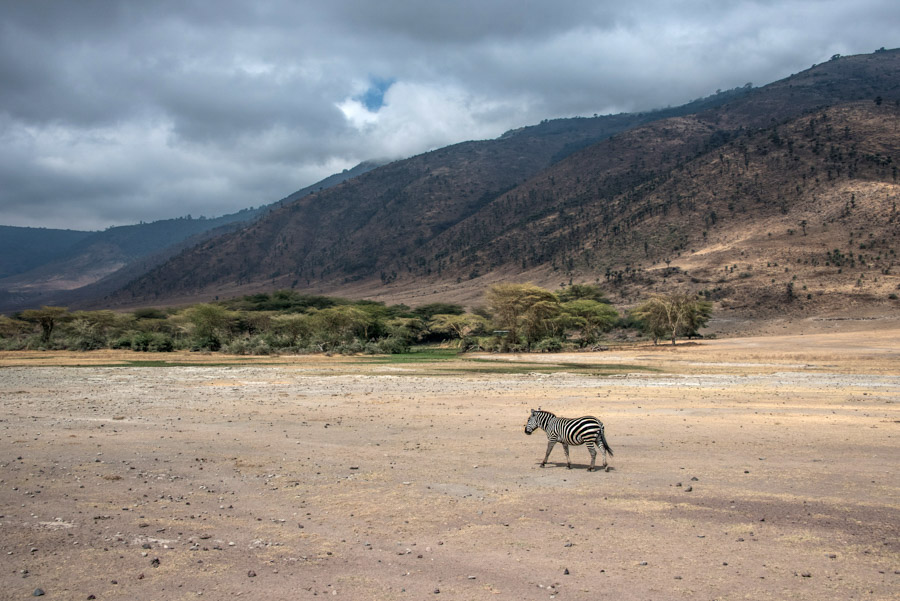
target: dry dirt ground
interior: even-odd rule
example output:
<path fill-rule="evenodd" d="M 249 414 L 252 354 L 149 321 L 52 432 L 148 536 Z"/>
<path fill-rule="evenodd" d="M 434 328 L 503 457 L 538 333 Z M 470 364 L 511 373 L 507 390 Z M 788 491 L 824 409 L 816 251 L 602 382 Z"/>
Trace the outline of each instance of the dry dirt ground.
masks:
<path fill-rule="evenodd" d="M 660 348 L 645 346 L 594 354 L 498 356 L 438 363 L 408 363 L 362 358 L 222 358 L 222 356 L 0 353 L 0 599 L 26 599 L 41 588 L 47 599 L 306 599 L 324 596 L 349 599 L 898 599 L 900 581 L 900 329 L 746 338 Z M 542 433 L 523 435 L 529 408 L 539 406 L 565 416 L 598 415 L 614 452 L 610 471 L 587 472 L 588 450 L 572 447 L 573 470 L 567 470 L 559 446 L 545 469 L 538 467 L 547 443 Z M 162 358 L 168 365 L 127 363 Z"/>

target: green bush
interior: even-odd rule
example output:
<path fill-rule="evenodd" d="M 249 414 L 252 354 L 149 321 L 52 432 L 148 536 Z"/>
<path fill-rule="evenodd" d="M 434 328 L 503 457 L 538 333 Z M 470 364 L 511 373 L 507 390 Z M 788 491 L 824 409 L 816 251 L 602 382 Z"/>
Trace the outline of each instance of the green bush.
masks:
<path fill-rule="evenodd" d="M 170 352 L 174 350 L 175 346 L 173 339 L 169 335 L 159 332 L 139 332 L 132 337 L 130 348 L 135 351 L 144 352 Z"/>
<path fill-rule="evenodd" d="M 562 350 L 563 346 L 563 342 L 556 338 L 544 338 L 533 346 L 533 350 L 540 352 L 558 352 Z"/>
<path fill-rule="evenodd" d="M 222 347 L 222 352 L 229 354 L 242 355 L 269 355 L 273 353 L 273 349 L 264 336 L 252 336 L 238 339 L 231 342 Z"/>
<path fill-rule="evenodd" d="M 396 337 L 390 337 L 379 340 L 376 344 L 377 352 L 388 354 L 399 354 L 408 352 L 410 345 L 408 341 L 402 338 Z"/>
<path fill-rule="evenodd" d="M 132 349 L 132 341 L 133 335 L 124 335 L 111 340 L 110 341 L 109 345 L 111 349 L 122 349 L 127 350 Z"/>
<path fill-rule="evenodd" d="M 26 340 L 17 338 L 0 338 L 0 350 L 11 351 L 26 350 Z"/>
<path fill-rule="evenodd" d="M 65 339 L 64 343 L 67 349 L 83 351 L 97 350 L 103 348 L 108 348 L 107 341 L 101 336 L 93 334 L 86 334 Z"/>

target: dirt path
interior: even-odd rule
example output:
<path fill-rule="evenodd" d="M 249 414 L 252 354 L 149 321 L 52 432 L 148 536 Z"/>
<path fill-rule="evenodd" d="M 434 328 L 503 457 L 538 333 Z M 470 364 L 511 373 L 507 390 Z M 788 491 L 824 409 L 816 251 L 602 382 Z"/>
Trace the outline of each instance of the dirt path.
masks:
<path fill-rule="evenodd" d="M 520 356 L 515 361 L 619 364 L 621 371 L 474 373 L 425 365 L 295 358 L 273 365 L 158 367 L 35 367 L 35 356 L 0 355 L 0 513 L 0 598 L 25 599 L 40 587 L 49 599 L 303 599 L 324 596 L 351 599 L 851 599 L 895 599 L 900 586 L 900 431 L 900 337 L 882 331 L 857 344 L 837 334 L 713 341 L 679 348 L 648 348 L 566 357 Z M 571 449 L 575 469 L 566 471 L 562 449 L 556 448 L 547 469 L 537 467 L 547 443 L 542 434 L 523 435 L 528 408 L 539 406 L 567 416 L 594 414 L 603 419 L 614 455 L 609 472 L 586 472 L 588 453 L 582 446 Z M 84 363 L 85 354 L 65 358 Z"/>

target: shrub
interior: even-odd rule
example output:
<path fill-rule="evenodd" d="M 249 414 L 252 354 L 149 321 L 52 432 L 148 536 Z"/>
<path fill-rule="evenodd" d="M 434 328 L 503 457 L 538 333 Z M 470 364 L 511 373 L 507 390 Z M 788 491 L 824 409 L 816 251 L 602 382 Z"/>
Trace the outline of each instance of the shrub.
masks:
<path fill-rule="evenodd" d="M 331 352 L 347 355 L 362 353 L 366 351 L 366 344 L 356 338 L 343 344 L 338 345 L 333 348 Z"/>
<path fill-rule="evenodd" d="M 273 350 L 268 341 L 262 336 L 251 336 L 237 339 L 222 347 L 222 352 L 229 354 L 242 355 L 267 355 L 272 354 Z"/>
<path fill-rule="evenodd" d="M 124 335 L 117 338 L 110 340 L 109 345 L 111 349 L 123 349 L 127 350 L 132 348 L 132 335 Z"/>
<path fill-rule="evenodd" d="M 217 351 L 221 349 L 222 345 L 218 336 L 213 335 L 211 336 L 197 336 L 191 340 L 190 349 L 193 351 L 205 350 L 212 351 Z"/>
<path fill-rule="evenodd" d="M 77 336 L 66 339 L 64 343 L 67 348 L 71 350 L 87 351 L 100 349 L 108 346 L 105 340 L 100 336 L 93 334 L 85 334 L 87 335 Z"/>
<path fill-rule="evenodd" d="M 158 332 L 139 332 L 131 338 L 130 348 L 135 351 L 144 352 L 169 352 L 173 351 L 175 346 L 173 340 L 169 335 Z"/>
<path fill-rule="evenodd" d="M 389 354 L 400 354 L 408 351 L 410 347 L 409 342 L 403 338 L 395 337 L 390 337 L 379 340 L 375 345 L 378 352 Z"/>
<path fill-rule="evenodd" d="M 563 347 L 562 341 L 557 338 L 544 338 L 533 346 L 533 350 L 540 352 L 559 352 Z"/>

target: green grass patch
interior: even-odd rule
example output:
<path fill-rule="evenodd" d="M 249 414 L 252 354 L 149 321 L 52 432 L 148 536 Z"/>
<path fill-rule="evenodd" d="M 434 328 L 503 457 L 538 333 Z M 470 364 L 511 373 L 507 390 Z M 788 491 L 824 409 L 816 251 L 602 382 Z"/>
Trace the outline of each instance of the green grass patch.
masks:
<path fill-rule="evenodd" d="M 361 360 L 362 363 L 391 364 L 430 363 L 453 361 L 461 358 L 458 350 L 429 347 L 415 348 L 408 353 L 404 353 L 369 357 Z"/>
<path fill-rule="evenodd" d="M 442 368 L 442 372 L 469 373 L 502 374 L 555 373 L 560 372 L 570 372 L 589 375 L 603 376 L 637 371 L 654 372 L 659 370 L 640 365 L 628 364 L 613 364 L 533 362 L 510 361 L 483 359 L 464 359 L 465 365 Z"/>
<path fill-rule="evenodd" d="M 183 362 L 176 361 L 154 360 L 124 360 L 120 362 L 97 364 L 88 364 L 66 365 L 61 364 L 61 366 L 78 367 L 144 367 L 148 368 L 165 367 L 229 367 L 267 365 L 278 365 L 280 364 L 268 362 L 267 363 L 259 362 L 191 362 L 187 361 Z"/>

